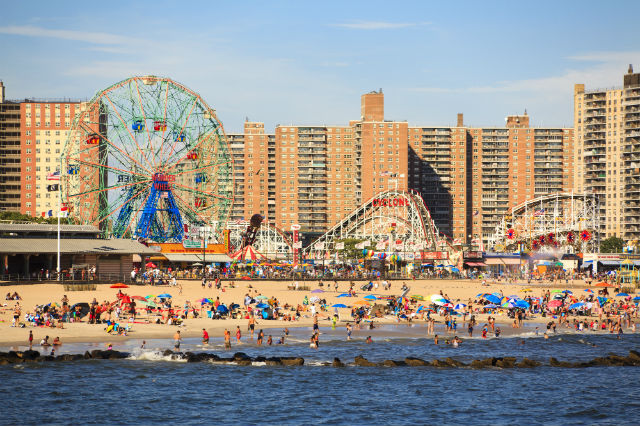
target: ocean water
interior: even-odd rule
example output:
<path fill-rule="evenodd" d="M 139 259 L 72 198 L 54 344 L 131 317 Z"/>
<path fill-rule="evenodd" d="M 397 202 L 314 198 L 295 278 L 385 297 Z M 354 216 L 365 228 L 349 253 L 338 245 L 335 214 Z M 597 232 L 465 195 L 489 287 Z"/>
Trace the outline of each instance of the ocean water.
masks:
<path fill-rule="evenodd" d="M 323 329 L 318 350 L 308 346 L 309 329 L 292 329 L 284 345 L 258 346 L 249 340 L 225 352 L 218 337 L 205 347 L 196 339 L 185 339 L 181 350 L 213 352 L 224 357 L 240 351 L 252 356 L 303 356 L 306 364 L 300 367 L 244 366 L 172 361 L 161 352 L 174 344 L 169 340 L 148 340 L 144 350 L 139 348 L 141 341 L 133 340 L 113 347 L 132 352 L 130 359 L 27 364 L 0 366 L 0 390 L 5 396 L 0 425 L 118 424 L 129 425 L 169 424 L 354 425 L 475 424 L 479 425 L 636 424 L 640 415 L 640 403 L 635 393 L 640 377 L 640 367 L 598 367 L 583 369 L 540 367 L 532 369 L 486 369 L 415 367 L 354 367 L 335 368 L 324 365 L 337 357 L 347 364 L 358 354 L 374 361 L 412 356 L 429 360 L 450 357 L 463 361 L 496 356 L 528 357 L 548 364 L 549 357 L 572 361 L 587 360 L 612 353 L 626 356 L 630 349 L 640 349 L 640 334 L 627 334 L 620 339 L 605 333 L 568 334 L 560 332 L 547 340 L 535 335 L 532 327 L 495 339 L 465 339 L 459 348 L 433 344 L 433 340 L 425 338 L 425 327 L 384 326 L 371 330 L 355 330 L 352 341 L 346 341 L 344 329 Z M 61 346 L 59 353 L 81 353 L 99 346 L 75 344 Z M 278 339 L 282 330 L 264 330 Z M 366 344 L 364 340 L 370 334 L 374 343 Z"/>

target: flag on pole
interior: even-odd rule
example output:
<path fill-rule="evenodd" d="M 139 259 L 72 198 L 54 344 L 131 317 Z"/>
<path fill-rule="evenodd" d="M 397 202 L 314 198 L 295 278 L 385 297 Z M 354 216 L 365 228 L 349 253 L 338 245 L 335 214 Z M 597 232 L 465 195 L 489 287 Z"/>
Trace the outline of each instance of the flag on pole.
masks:
<path fill-rule="evenodd" d="M 48 172 L 46 179 L 49 180 L 60 180 L 60 171 L 55 171 L 57 172 L 49 173 Z"/>
<path fill-rule="evenodd" d="M 541 216 L 545 214 L 545 209 L 543 208 L 544 209 L 539 209 L 534 211 L 533 216 Z"/>

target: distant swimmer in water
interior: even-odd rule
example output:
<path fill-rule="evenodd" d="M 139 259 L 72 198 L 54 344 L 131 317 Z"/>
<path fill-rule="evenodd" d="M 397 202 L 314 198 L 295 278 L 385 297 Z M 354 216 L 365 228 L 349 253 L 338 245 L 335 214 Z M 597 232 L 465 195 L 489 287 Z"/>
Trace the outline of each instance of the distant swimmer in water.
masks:
<path fill-rule="evenodd" d="M 544 335 L 544 339 L 549 339 L 549 336 L 545 331 Z"/>
<path fill-rule="evenodd" d="M 437 345 L 439 344 L 438 336 L 437 333 L 434 337 L 434 344 Z"/>

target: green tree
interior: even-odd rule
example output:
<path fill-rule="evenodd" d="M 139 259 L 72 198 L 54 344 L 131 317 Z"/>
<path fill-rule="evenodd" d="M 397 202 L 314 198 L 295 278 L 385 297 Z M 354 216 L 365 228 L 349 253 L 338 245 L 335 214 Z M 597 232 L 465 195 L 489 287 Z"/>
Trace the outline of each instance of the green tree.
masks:
<path fill-rule="evenodd" d="M 344 260 L 349 259 L 358 259 L 362 258 L 362 249 L 355 248 L 355 246 L 365 240 L 357 239 L 341 239 L 336 242 L 344 242 L 344 249 L 338 250 L 338 254 L 339 258 Z"/>
<path fill-rule="evenodd" d="M 601 241 L 600 246 L 600 253 L 621 253 L 623 249 L 624 245 L 624 240 L 615 236 L 611 236 Z"/>

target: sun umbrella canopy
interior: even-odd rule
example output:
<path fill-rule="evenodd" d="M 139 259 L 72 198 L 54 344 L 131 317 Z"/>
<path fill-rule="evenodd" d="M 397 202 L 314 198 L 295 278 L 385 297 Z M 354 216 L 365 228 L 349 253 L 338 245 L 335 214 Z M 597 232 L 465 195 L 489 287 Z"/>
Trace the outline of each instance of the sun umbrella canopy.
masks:
<path fill-rule="evenodd" d="M 501 303 L 501 298 L 495 295 L 491 294 L 486 296 L 485 295 L 485 299 L 490 302 L 494 304 L 497 304 Z"/>
<path fill-rule="evenodd" d="M 312 293 L 324 293 L 324 290 L 320 289 L 316 289 L 312 291 L 310 292 Z"/>
<path fill-rule="evenodd" d="M 145 268 L 156 268 L 156 265 L 153 263 L 152 262 L 148 262 L 145 266 L 147 267 Z"/>
<path fill-rule="evenodd" d="M 583 302 L 577 302 L 579 303 L 575 303 L 569 306 L 569 309 L 579 309 L 585 306 L 585 303 Z"/>
<path fill-rule="evenodd" d="M 339 298 L 343 297 L 347 297 L 351 296 L 347 293 L 342 293 L 344 294 L 341 294 L 337 296 Z"/>
<path fill-rule="evenodd" d="M 527 301 L 523 300 L 517 300 L 515 306 L 516 304 L 516 307 L 524 309 L 528 309 L 530 306 L 530 305 Z"/>
<path fill-rule="evenodd" d="M 550 307 L 558 307 L 562 305 L 562 301 L 560 300 L 553 300 L 549 302 L 547 306 Z"/>
<path fill-rule="evenodd" d="M 487 304 L 489 305 L 484 305 L 484 308 L 490 308 L 488 309 L 498 308 L 499 306 L 495 304 Z"/>
<path fill-rule="evenodd" d="M 619 297 L 627 297 L 630 296 L 626 293 L 618 293 L 614 296 Z"/>
<path fill-rule="evenodd" d="M 228 312 L 228 309 L 226 305 L 220 304 L 216 309 L 217 311 L 221 313 L 225 313 Z"/>
<path fill-rule="evenodd" d="M 445 300 L 443 296 L 439 294 L 433 294 L 432 296 L 431 294 L 430 300 L 435 303 L 437 301 Z"/>
<path fill-rule="evenodd" d="M 588 293 L 594 293 L 593 290 L 589 289 L 585 289 L 584 291 Z"/>
<path fill-rule="evenodd" d="M 110 288 L 128 288 L 129 286 L 125 284 L 121 283 L 117 283 L 115 284 L 110 286 Z"/>
<path fill-rule="evenodd" d="M 632 300 L 636 301 L 640 301 L 640 296 L 637 296 L 632 299 Z"/>
<path fill-rule="evenodd" d="M 374 295 L 368 295 L 364 297 L 364 299 L 369 300 L 377 300 L 378 298 Z"/>
<path fill-rule="evenodd" d="M 269 305 L 264 303 L 260 303 L 256 305 L 256 308 L 260 309 L 264 309 L 269 307 Z"/>
<path fill-rule="evenodd" d="M 140 296 L 131 296 L 131 299 L 136 300 L 142 301 L 146 301 L 146 299 L 144 297 Z"/>
<path fill-rule="evenodd" d="M 522 289 L 521 292 L 532 292 L 533 290 L 529 288 L 524 288 L 526 289 Z"/>
<path fill-rule="evenodd" d="M 335 304 L 330 307 L 337 308 L 347 308 L 347 306 L 343 304 Z"/>
<path fill-rule="evenodd" d="M 359 300 L 361 301 L 357 301 L 353 304 L 357 305 L 361 305 L 370 304 L 370 302 L 366 300 Z"/>
<path fill-rule="evenodd" d="M 454 306 L 455 311 L 456 310 L 460 310 L 463 309 L 468 305 L 459 303 Z"/>
<path fill-rule="evenodd" d="M 152 301 L 145 300 L 140 302 L 142 304 L 151 307 L 157 307 L 156 303 L 155 303 Z"/>
<path fill-rule="evenodd" d="M 260 295 L 256 297 L 256 299 L 263 300 L 267 300 L 268 298 L 268 297 L 261 295 Z"/>
<path fill-rule="evenodd" d="M 167 293 L 164 293 L 157 296 L 159 298 L 172 298 L 172 296 L 171 295 Z"/>

